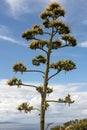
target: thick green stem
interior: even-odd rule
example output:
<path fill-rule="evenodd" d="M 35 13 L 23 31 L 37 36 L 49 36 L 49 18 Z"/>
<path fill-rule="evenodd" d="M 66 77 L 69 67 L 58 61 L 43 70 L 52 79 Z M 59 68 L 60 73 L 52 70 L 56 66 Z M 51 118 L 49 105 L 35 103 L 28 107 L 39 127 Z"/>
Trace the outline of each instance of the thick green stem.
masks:
<path fill-rule="evenodd" d="M 48 79 L 49 67 L 50 55 L 50 51 L 48 51 L 47 58 L 47 60 L 46 67 L 44 80 L 43 91 L 41 98 L 42 102 L 41 100 L 41 109 L 40 122 L 40 130 L 44 130 L 45 126 L 45 111 L 44 104 L 46 100 L 46 91 L 48 83 Z"/>
<path fill-rule="evenodd" d="M 44 102 L 44 98 L 42 97 L 44 97 L 42 93 L 41 100 L 41 106 L 40 119 L 40 130 L 44 130 L 45 128 L 45 120 L 44 122 L 45 118 L 45 111 L 43 107 Z"/>
<path fill-rule="evenodd" d="M 48 50 L 47 55 L 47 59 L 45 73 L 44 78 L 43 91 L 42 95 L 41 96 L 41 109 L 40 122 L 40 130 L 45 130 L 45 111 L 46 111 L 44 107 L 44 103 L 46 102 L 46 92 L 48 84 L 48 78 L 49 72 L 50 58 L 52 46 L 53 30 L 52 28 L 52 32 L 51 36 Z"/>

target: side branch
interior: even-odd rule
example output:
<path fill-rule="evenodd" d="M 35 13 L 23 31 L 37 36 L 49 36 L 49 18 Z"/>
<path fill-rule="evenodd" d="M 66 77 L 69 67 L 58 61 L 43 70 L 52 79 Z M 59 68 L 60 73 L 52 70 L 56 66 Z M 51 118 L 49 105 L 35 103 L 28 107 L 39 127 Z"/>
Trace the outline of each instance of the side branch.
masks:
<path fill-rule="evenodd" d="M 60 71 L 58 71 L 54 74 L 52 75 L 47 79 L 49 80 L 58 74 Z"/>
<path fill-rule="evenodd" d="M 20 111 L 24 111 L 26 113 L 33 111 L 31 110 L 36 110 L 40 112 L 40 109 L 36 108 L 35 109 L 32 105 L 31 107 L 30 104 L 31 103 L 25 102 L 22 103 L 16 108 Z"/>
<path fill-rule="evenodd" d="M 13 79 L 8 80 L 7 84 L 11 86 L 15 86 L 15 85 L 19 87 L 24 86 L 32 87 L 37 89 L 38 87 L 34 85 L 26 84 L 22 83 L 21 79 L 17 79 L 16 77 L 11 78 Z"/>
<path fill-rule="evenodd" d="M 67 103 L 69 105 L 75 102 L 74 101 L 74 100 L 71 99 L 71 95 L 69 94 L 63 99 L 59 98 L 58 100 L 48 100 L 45 102 L 54 102 L 61 103 L 65 103 L 66 104 Z"/>
<path fill-rule="evenodd" d="M 40 39 L 33 37 L 32 40 L 36 40 L 40 41 Z"/>
<path fill-rule="evenodd" d="M 40 70 L 27 70 L 24 72 L 38 72 L 44 74 L 44 72 Z"/>
<path fill-rule="evenodd" d="M 38 87 L 34 85 L 30 85 L 22 83 L 21 85 L 31 87 L 36 88 Z"/>
<path fill-rule="evenodd" d="M 66 44 L 64 45 L 63 45 L 57 48 L 59 48 L 69 47 L 71 45 Z"/>
<path fill-rule="evenodd" d="M 45 102 L 51 102 L 62 103 L 66 103 L 64 104 L 68 103 L 69 105 L 75 102 L 73 101 L 67 101 L 63 99 L 58 99 L 60 100 L 48 100 Z"/>
<path fill-rule="evenodd" d="M 48 100 L 45 102 L 53 102 L 62 103 L 60 101 L 56 100 Z"/>
<path fill-rule="evenodd" d="M 44 49 L 39 47 L 38 49 L 42 50 L 43 51 L 47 54 L 47 51 Z"/>

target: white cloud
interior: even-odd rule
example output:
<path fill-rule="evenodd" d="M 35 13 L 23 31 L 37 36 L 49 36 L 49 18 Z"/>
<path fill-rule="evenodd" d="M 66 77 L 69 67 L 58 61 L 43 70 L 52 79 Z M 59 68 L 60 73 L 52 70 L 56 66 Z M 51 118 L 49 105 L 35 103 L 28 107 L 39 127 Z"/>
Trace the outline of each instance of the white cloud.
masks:
<path fill-rule="evenodd" d="M 7 11 L 9 11 L 8 15 L 10 12 L 10 16 L 11 15 L 15 18 L 17 18 L 22 15 L 29 13 L 34 13 L 40 10 L 46 6 L 48 4 L 50 3 L 48 2 L 54 2 L 54 0 L 48 0 L 49 1 L 45 0 L 44 1 L 38 0 L 36 3 L 35 0 L 30 1 L 28 0 L 18 0 L 20 1 L 16 0 L 5 0 L 5 2 L 7 5 L 9 10 Z M 64 3 L 64 1 L 62 0 L 59 1 Z M 58 0 L 55 0 L 56 1 Z"/>
<path fill-rule="evenodd" d="M 12 33 L 9 27 L 4 25 L 0 25 L 0 39 L 6 41 L 10 42 L 11 43 L 17 44 L 23 46 L 27 46 L 27 45 L 20 41 L 15 39 L 16 38 L 13 38 L 10 36 Z"/>
<path fill-rule="evenodd" d="M 24 117 L 26 121 L 27 115 L 24 113 L 17 112 L 19 111 L 16 109 L 19 104 L 26 101 L 32 102 L 31 101 L 32 98 L 33 102 L 35 97 L 34 94 L 35 96 L 34 90 L 30 89 L 30 93 L 29 90 L 29 88 L 28 87 L 24 88 L 26 87 L 19 88 L 15 87 L 11 87 L 6 84 L 7 82 L 7 80 L 0 80 L 0 121 L 10 121 L 14 120 L 14 122 L 16 117 L 18 119 L 16 120 L 22 121 L 22 120 Z M 32 113 L 29 115 L 27 116 L 31 117 L 32 117 L 31 119 L 30 122 L 33 118 L 32 116 L 36 115 L 35 114 L 35 113 L 36 112 Z M 9 115 L 9 116 L 6 115 L 10 114 Z M 37 95 L 36 96 L 37 98 Z M 28 120 L 27 121 L 28 123 Z"/>
<path fill-rule="evenodd" d="M 48 0 L 50 2 L 57 2 L 66 3 L 66 0 Z M 46 1 L 46 0 L 45 0 L 45 1 Z"/>
<path fill-rule="evenodd" d="M 87 20 L 84 20 L 83 23 L 85 25 L 87 25 Z"/>
<path fill-rule="evenodd" d="M 28 46 L 26 44 L 22 43 L 22 42 L 17 40 L 13 38 L 8 36 L 0 35 L 0 39 L 3 40 L 8 41 L 12 43 L 17 44 L 23 46 Z"/>
<path fill-rule="evenodd" d="M 9 34 L 10 34 L 10 30 L 7 26 L 0 24 L 0 35 Z"/>
<path fill-rule="evenodd" d="M 81 43 L 79 43 L 78 46 L 82 47 L 87 48 L 87 41 Z"/>
<path fill-rule="evenodd" d="M 30 102 L 31 105 L 36 105 L 34 106 L 39 107 L 40 103 L 40 96 L 33 88 L 25 87 L 18 88 L 16 87 L 10 87 L 6 85 L 6 80 L 0 80 L 0 116 L 1 121 L 15 121 L 16 118 L 16 121 L 24 122 L 25 119 L 26 123 L 34 121 L 37 122 L 39 121 L 39 117 L 37 112 L 36 111 L 31 113 L 32 114 L 27 114 L 21 113 L 16 110 L 16 107 L 22 102 L 26 101 Z M 72 99 L 76 102 L 69 107 L 68 106 L 68 105 L 63 104 L 51 103 L 49 108 L 47 111 L 47 118 L 49 121 L 60 122 L 74 119 L 78 118 L 83 118 L 87 117 L 87 110 L 86 105 L 87 107 L 87 100 L 86 102 L 87 96 L 87 92 L 83 91 L 84 92 L 79 91 L 79 87 L 80 88 L 84 86 L 84 88 L 87 84 L 87 83 L 77 83 L 70 84 L 72 83 L 64 85 L 61 84 L 57 85 L 52 85 L 54 89 L 54 90 L 53 94 L 49 95 L 48 98 L 49 99 L 55 99 L 62 98 L 69 93 L 72 95 Z M 9 116 L 6 115 L 10 114 L 9 115 Z"/>
<path fill-rule="evenodd" d="M 9 8 L 9 13 L 11 13 L 11 15 L 15 17 L 17 15 L 18 16 L 19 14 L 19 16 L 23 14 L 28 12 L 29 11 L 28 7 L 27 3 L 28 5 L 28 0 L 18 0 L 20 1 L 16 0 L 5 0 L 5 1 L 7 4 Z"/>
<path fill-rule="evenodd" d="M 87 115 L 87 109 L 84 109 L 82 112 L 82 113 Z"/>
<path fill-rule="evenodd" d="M 41 3 L 44 3 L 39 0 L 40 1 L 36 2 L 33 0 L 32 1 L 26 0 L 18 0 L 20 1 L 16 0 L 5 0 L 5 1 L 7 4 L 9 9 L 9 13 L 15 18 L 17 18 L 22 15 L 29 13 L 35 12 L 40 8 L 36 7 L 38 6 L 37 3 L 41 6 Z"/>

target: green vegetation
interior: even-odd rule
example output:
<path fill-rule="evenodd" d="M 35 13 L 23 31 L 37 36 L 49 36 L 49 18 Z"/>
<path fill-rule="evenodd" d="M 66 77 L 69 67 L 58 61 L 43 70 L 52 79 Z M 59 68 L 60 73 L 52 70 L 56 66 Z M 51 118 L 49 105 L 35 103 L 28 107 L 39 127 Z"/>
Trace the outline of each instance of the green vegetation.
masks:
<path fill-rule="evenodd" d="M 87 117 L 86 119 L 78 120 L 78 119 L 68 122 L 67 122 L 63 125 L 67 128 L 64 130 L 87 130 Z"/>
<path fill-rule="evenodd" d="M 40 108 L 36 108 L 35 106 L 31 106 L 29 103 L 25 102 L 19 105 L 18 108 L 19 111 L 23 111 L 27 113 L 32 111 L 33 110 L 38 110 L 40 114 L 40 130 L 45 130 L 45 119 L 46 111 L 50 106 L 50 102 L 57 103 L 64 103 L 69 105 L 75 102 L 71 99 L 71 95 L 69 94 L 62 98 L 57 97 L 57 100 L 47 100 L 47 96 L 51 93 L 53 92 L 53 90 L 49 85 L 49 81 L 62 71 L 66 71 L 67 72 L 77 68 L 74 62 L 68 59 L 66 60 L 59 60 L 53 63 L 51 60 L 52 52 L 62 48 L 62 49 L 68 47 L 72 47 L 76 46 L 76 38 L 75 40 L 74 36 L 70 35 L 70 29 L 67 24 L 62 21 L 61 17 L 64 17 L 65 15 L 65 11 L 58 2 L 54 2 L 50 4 L 49 4 L 47 8 L 40 14 L 40 16 L 42 20 L 42 25 L 33 25 L 32 28 L 27 30 L 22 33 L 22 38 L 23 38 L 28 41 L 30 41 L 30 43 L 28 46 L 29 49 L 34 50 L 37 52 L 36 50 L 40 50 L 40 54 L 36 56 L 36 57 L 32 59 L 32 64 L 37 67 L 42 66 L 40 65 L 44 64 L 44 71 L 40 70 L 41 69 L 32 70 L 28 70 L 26 66 L 21 62 L 17 62 L 17 63 L 13 65 L 13 71 L 17 73 L 17 72 L 21 72 L 23 74 L 27 72 L 39 73 L 42 74 L 43 80 L 43 81 L 42 85 L 38 86 L 37 86 L 30 84 L 24 84 L 22 80 L 15 77 L 14 77 L 8 81 L 8 85 L 13 86 L 15 85 L 19 87 L 23 86 L 27 86 L 32 87 L 40 94 L 41 100 L 40 104 Z M 54 69 L 54 71 L 50 71 L 53 69 Z M 46 40 L 45 38 L 46 36 Z M 42 51 L 42 55 L 41 53 Z"/>
<path fill-rule="evenodd" d="M 66 129 L 62 126 L 57 126 L 59 125 L 56 126 L 50 129 L 53 130 L 64 130 Z"/>
<path fill-rule="evenodd" d="M 69 121 L 65 123 L 64 122 L 64 126 L 56 126 L 50 129 L 53 130 L 87 130 L 87 118 L 84 119 L 78 120 L 79 119 Z"/>

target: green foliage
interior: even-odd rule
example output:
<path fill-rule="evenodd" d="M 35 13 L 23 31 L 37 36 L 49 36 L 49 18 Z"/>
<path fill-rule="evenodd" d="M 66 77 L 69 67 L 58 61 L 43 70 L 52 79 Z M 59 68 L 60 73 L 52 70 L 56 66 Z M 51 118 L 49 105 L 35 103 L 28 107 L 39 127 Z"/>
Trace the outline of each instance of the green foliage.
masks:
<path fill-rule="evenodd" d="M 66 44 L 73 47 L 76 46 L 77 42 L 76 44 L 76 38 L 75 40 L 74 36 L 67 35 L 63 35 L 62 38 L 62 40 L 64 40 L 68 43 Z"/>
<path fill-rule="evenodd" d="M 51 63 L 50 66 L 50 68 L 57 69 L 59 71 L 63 70 L 68 71 L 69 71 L 76 68 L 76 66 L 74 62 L 70 60 L 66 60 L 64 61 L 59 61 L 55 63 Z"/>
<path fill-rule="evenodd" d="M 53 40 L 52 49 L 58 49 L 61 45 L 62 44 L 61 40 L 58 39 L 54 41 Z"/>
<path fill-rule="evenodd" d="M 22 37 L 26 39 L 27 40 L 32 39 L 34 36 L 34 34 L 32 30 L 26 30 L 26 31 L 22 33 Z"/>
<path fill-rule="evenodd" d="M 13 65 L 13 71 L 16 72 L 21 72 L 22 73 L 26 71 L 27 69 L 23 63 L 21 62 L 19 62 Z"/>
<path fill-rule="evenodd" d="M 58 101 L 60 103 L 65 103 L 66 104 L 67 103 L 70 107 L 70 103 L 71 104 L 75 102 L 71 99 L 71 95 L 69 94 L 63 99 L 59 98 Z"/>
<path fill-rule="evenodd" d="M 43 87 L 41 86 L 37 87 L 36 89 L 39 93 L 43 93 Z"/>
<path fill-rule="evenodd" d="M 51 4 L 47 7 L 49 8 L 47 8 L 42 12 L 40 16 L 43 20 L 43 24 L 45 28 L 49 28 L 54 27 L 57 31 L 59 34 L 66 34 L 70 33 L 70 29 L 69 28 L 66 24 L 59 20 L 57 20 L 60 16 L 64 16 L 65 14 L 65 10 L 61 7 L 59 3 L 55 2 Z"/>
<path fill-rule="evenodd" d="M 57 31 L 57 33 L 61 34 L 59 35 L 64 34 L 69 34 L 70 32 L 70 30 L 67 24 L 66 25 L 63 21 L 57 20 L 53 20 L 55 21 L 50 21 L 49 26 L 50 27 L 54 27 Z"/>
<path fill-rule="evenodd" d="M 33 110 L 33 106 L 30 106 L 29 103 L 25 102 L 23 102 L 23 103 L 19 105 L 17 109 L 20 111 L 24 111 L 26 113 L 31 112 Z"/>
<path fill-rule="evenodd" d="M 59 125 L 53 127 L 49 130 L 64 130 L 66 129 L 62 126 L 57 126 Z"/>
<path fill-rule="evenodd" d="M 78 119 L 74 120 L 64 123 L 64 125 L 66 129 L 67 130 L 87 130 L 87 118 L 86 119 L 78 120 L 76 120 Z"/>
<path fill-rule="evenodd" d="M 48 87 L 47 86 L 46 93 L 49 94 L 53 92 L 53 89 Z"/>
<path fill-rule="evenodd" d="M 36 88 L 37 91 L 42 94 L 43 92 L 43 86 L 40 86 Z M 47 86 L 46 93 L 49 94 L 53 92 L 53 89 L 48 87 Z"/>
<path fill-rule="evenodd" d="M 60 16 L 64 16 L 65 14 L 65 10 L 61 7 L 59 3 L 55 2 L 54 2 L 50 4 L 49 4 L 48 8 L 45 9 L 40 15 L 40 17 L 43 19 L 45 19 L 54 18 L 52 19 L 57 18 Z"/>
<path fill-rule="evenodd" d="M 61 130 L 87 130 L 87 118 L 79 120 L 78 119 L 72 120 L 64 123 L 64 126 L 61 126 Z M 52 130 L 60 130 L 60 126 L 55 126 L 50 129 Z"/>
<path fill-rule="evenodd" d="M 17 77 L 14 77 L 8 81 L 7 84 L 11 86 L 15 86 L 15 85 L 19 87 L 22 85 L 22 81 L 21 80 L 16 78 Z"/>
<path fill-rule="evenodd" d="M 32 49 L 36 50 L 37 49 L 42 49 L 46 44 L 47 46 L 48 42 L 47 40 L 34 40 L 29 44 L 29 48 Z"/>
<path fill-rule="evenodd" d="M 51 130 L 60 130 L 60 126 L 54 126 L 56 127 L 51 128 Z"/>
<path fill-rule="evenodd" d="M 43 29 L 39 27 L 41 26 L 37 25 L 34 25 L 32 28 L 32 30 L 33 34 L 37 35 L 38 34 L 42 35 L 43 33 Z"/>
<path fill-rule="evenodd" d="M 65 98 L 65 103 L 68 103 L 70 105 L 72 103 L 73 103 L 75 102 L 71 100 L 71 95 L 69 93 Z"/>
<path fill-rule="evenodd" d="M 22 37 L 26 39 L 26 40 L 30 40 L 34 38 L 36 37 L 34 36 L 38 35 L 36 34 L 43 35 L 43 29 L 38 25 L 34 25 L 30 31 L 29 29 L 22 33 Z"/>
<path fill-rule="evenodd" d="M 46 62 L 46 58 L 44 56 L 40 55 L 36 57 L 32 60 L 32 64 L 37 66 L 41 65 L 39 64 L 41 63 L 45 64 Z"/>
<path fill-rule="evenodd" d="M 42 106 L 43 108 L 43 110 L 47 110 L 47 109 L 49 106 L 50 105 L 46 102 L 44 102 Z"/>

